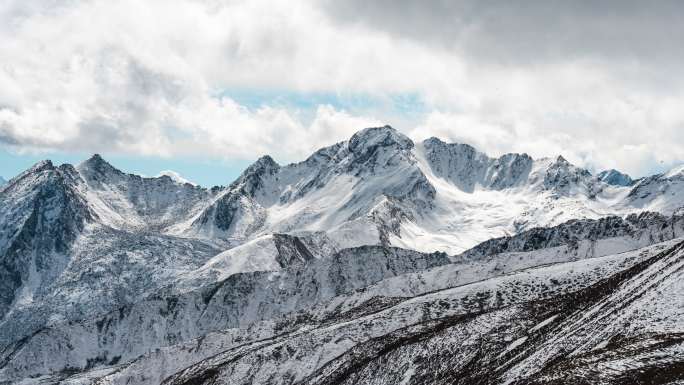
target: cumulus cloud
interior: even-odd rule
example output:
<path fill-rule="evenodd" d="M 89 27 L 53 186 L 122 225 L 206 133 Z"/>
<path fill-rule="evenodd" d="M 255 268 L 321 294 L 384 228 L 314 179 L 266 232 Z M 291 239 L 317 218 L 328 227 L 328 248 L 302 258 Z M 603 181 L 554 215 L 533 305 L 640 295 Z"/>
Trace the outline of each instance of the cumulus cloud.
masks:
<path fill-rule="evenodd" d="M 664 1 L 652 6 L 642 2 L 525 2 L 524 6 L 466 1 L 414 1 L 391 2 L 154 0 L 148 1 L 3 1 L 0 13 L 0 143 L 19 150 L 53 149 L 169 156 L 188 154 L 214 157 L 252 159 L 266 152 L 281 160 L 297 160 L 317 148 L 344 139 L 362 127 L 389 123 L 418 139 L 431 135 L 469 143 L 492 154 L 525 151 L 536 157 L 560 154 L 588 168 L 620 168 L 638 176 L 684 160 L 683 53 L 678 46 L 684 27 L 676 19 L 682 10 L 681 3 Z M 371 109 L 356 112 L 324 103 L 305 113 L 295 107 L 274 105 L 244 106 L 224 93 L 228 89 L 285 90 L 300 93 L 359 94 L 381 99 L 391 95 L 420 95 L 423 113 L 409 120 Z"/>

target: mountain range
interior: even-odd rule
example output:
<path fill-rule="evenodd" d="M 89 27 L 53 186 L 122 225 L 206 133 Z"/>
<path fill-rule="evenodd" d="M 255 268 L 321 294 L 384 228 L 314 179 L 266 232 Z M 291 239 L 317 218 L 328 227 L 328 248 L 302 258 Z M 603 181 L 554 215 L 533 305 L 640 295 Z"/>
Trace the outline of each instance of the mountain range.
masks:
<path fill-rule="evenodd" d="M 676 383 L 684 380 L 684 279 L 684 167 L 636 180 L 614 169 L 594 175 L 561 157 L 536 159 L 522 153 L 491 157 L 466 144 L 447 143 L 435 137 L 416 143 L 392 127 L 364 128 L 345 141 L 320 149 L 301 162 L 281 166 L 269 156 L 261 157 L 229 185 L 203 188 L 170 173 L 151 178 L 121 172 L 97 154 L 75 166 L 42 161 L 0 186 L 0 383 L 19 384 L 251 384 L 584 383 Z"/>

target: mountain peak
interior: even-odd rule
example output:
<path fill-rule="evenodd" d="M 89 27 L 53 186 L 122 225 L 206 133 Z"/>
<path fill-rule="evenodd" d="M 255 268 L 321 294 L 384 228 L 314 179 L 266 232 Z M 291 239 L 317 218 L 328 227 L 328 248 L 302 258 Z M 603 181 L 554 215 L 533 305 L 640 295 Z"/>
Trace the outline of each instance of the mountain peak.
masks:
<path fill-rule="evenodd" d="M 264 155 L 258 159 L 251 165 L 246 169 L 243 175 L 254 174 L 259 174 L 272 173 L 278 170 L 280 166 L 272 157 L 268 155 Z"/>
<path fill-rule="evenodd" d="M 272 175 L 278 172 L 280 166 L 270 155 L 264 155 L 258 159 L 243 172 L 239 178 L 230 185 L 231 189 L 240 186 L 247 194 L 252 195 L 263 185 L 263 178 L 267 175 Z"/>
<path fill-rule="evenodd" d="M 104 165 L 111 165 L 99 154 L 95 153 L 89 158 L 82 163 L 82 164 L 86 164 L 92 167 L 100 167 Z"/>
<path fill-rule="evenodd" d="M 395 129 L 388 125 L 380 127 L 369 127 L 355 133 L 350 139 L 348 145 L 350 151 L 354 153 L 362 153 L 370 149 L 374 149 L 380 147 L 397 147 L 401 149 L 410 150 L 415 145 L 409 138 Z"/>
<path fill-rule="evenodd" d="M 120 177 L 125 174 L 121 171 L 113 166 L 105 160 L 98 154 L 94 154 L 93 156 L 78 165 L 76 169 L 86 177 L 86 179 L 100 180 L 104 177 L 109 177 L 111 176 Z"/>
<path fill-rule="evenodd" d="M 54 166 L 51 160 L 47 159 L 49 160 L 42 160 L 33 165 L 29 170 L 26 171 L 30 172 L 37 172 L 45 170 L 50 170 L 54 169 Z"/>
<path fill-rule="evenodd" d="M 163 170 L 156 176 L 159 177 L 167 177 L 169 178 L 176 183 L 183 184 L 189 184 L 193 186 L 197 186 L 197 184 L 193 182 L 190 181 L 177 172 L 172 170 Z"/>
<path fill-rule="evenodd" d="M 634 183 L 633 179 L 628 175 L 620 172 L 614 169 L 611 169 L 600 172 L 597 176 L 597 179 L 607 184 L 617 186 L 629 186 Z"/>
<path fill-rule="evenodd" d="M 569 165 L 570 163 L 561 155 L 559 155 L 556 159 L 555 164 L 564 165 Z"/>
<path fill-rule="evenodd" d="M 437 137 L 432 136 L 424 140 L 423 143 L 425 145 L 430 145 L 443 144 L 447 144 L 439 138 Z"/>

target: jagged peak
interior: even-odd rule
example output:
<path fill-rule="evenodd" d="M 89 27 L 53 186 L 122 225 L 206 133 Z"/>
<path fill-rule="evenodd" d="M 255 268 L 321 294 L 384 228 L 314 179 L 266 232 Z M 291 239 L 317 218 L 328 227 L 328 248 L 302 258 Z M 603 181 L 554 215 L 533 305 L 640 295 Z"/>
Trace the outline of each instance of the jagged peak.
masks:
<path fill-rule="evenodd" d="M 47 159 L 46 160 L 42 160 L 36 163 L 30 168 L 26 171 L 29 172 L 37 172 L 45 170 L 54 170 L 54 166 L 51 160 Z"/>
<path fill-rule="evenodd" d="M 280 166 L 270 155 L 264 155 L 258 159 L 243 172 L 237 180 L 232 183 L 229 187 L 231 190 L 239 187 L 249 194 L 252 194 L 262 186 L 262 178 L 267 175 L 272 175 L 276 173 L 280 170 Z"/>
<path fill-rule="evenodd" d="M 264 155 L 258 159 L 251 165 L 246 169 L 243 175 L 253 174 L 255 173 L 260 174 L 267 173 L 271 173 L 278 170 L 280 166 L 272 157 L 268 155 Z"/>
<path fill-rule="evenodd" d="M 51 160 L 47 159 L 46 160 L 42 160 L 36 163 L 29 168 L 22 172 L 18 175 L 10 180 L 0 183 L 0 185 L 5 186 L 5 185 L 9 186 L 15 183 L 33 175 L 41 173 L 47 171 L 54 171 L 55 168 Z"/>
<path fill-rule="evenodd" d="M 123 174 L 123 172 L 113 166 L 104 159 L 101 155 L 96 153 L 91 156 L 90 158 L 78 165 L 77 169 L 80 171 L 87 171 L 101 173 L 112 173 Z"/>
<path fill-rule="evenodd" d="M 88 160 L 88 161 L 97 162 L 106 162 L 99 153 L 94 153 Z"/>
<path fill-rule="evenodd" d="M 167 178 L 173 182 L 179 184 L 183 185 L 184 184 L 188 184 L 193 186 L 197 186 L 197 184 L 185 178 L 179 173 L 175 171 L 171 170 L 163 170 L 155 177 L 158 178 Z"/>
<path fill-rule="evenodd" d="M 439 138 L 434 136 L 433 136 L 423 140 L 423 144 L 427 146 L 438 145 L 443 145 L 448 144 Z"/>
<path fill-rule="evenodd" d="M 529 161 L 533 161 L 534 159 L 526 153 L 505 153 L 497 158 L 491 157 L 487 154 L 478 150 L 477 148 L 469 144 L 455 142 L 449 143 L 445 142 L 439 138 L 434 136 L 426 139 L 422 142 L 424 147 L 428 149 L 441 146 L 447 147 L 453 149 L 462 149 L 474 154 L 480 154 L 484 157 L 493 161 L 504 162 L 509 162 L 518 159 L 523 159 Z M 566 162 L 564 158 L 559 157 L 561 162 Z"/>
<path fill-rule="evenodd" d="M 415 144 L 405 135 L 388 125 L 379 127 L 369 127 L 355 133 L 348 142 L 348 147 L 351 152 L 355 153 L 360 152 L 364 152 L 369 149 L 373 149 L 377 147 L 397 147 L 401 149 L 410 150 Z"/>
<path fill-rule="evenodd" d="M 438 146 L 444 146 L 453 149 L 461 149 L 473 154 L 479 154 L 485 158 L 498 163 L 506 163 L 518 160 L 522 160 L 530 162 L 535 161 L 528 153 L 506 153 L 498 157 L 492 157 L 469 144 L 456 142 L 449 143 L 445 142 L 439 138 L 434 136 L 426 139 L 422 142 L 425 148 L 429 149 Z M 555 162 L 568 163 L 561 155 Z"/>
<path fill-rule="evenodd" d="M 475 147 L 471 145 L 466 143 L 454 142 L 446 142 L 438 138 L 433 136 L 428 138 L 423 141 L 423 144 L 427 146 L 437 146 L 435 145 L 453 147 L 465 148 L 474 151 L 479 152 Z"/>
<path fill-rule="evenodd" d="M 304 163 L 312 165 L 321 162 L 327 162 L 331 160 L 339 151 L 344 146 L 345 142 L 339 142 L 329 146 L 323 147 L 317 150 L 301 163 Z"/>
<path fill-rule="evenodd" d="M 547 172 L 558 172 L 560 171 L 580 174 L 586 176 L 591 176 L 590 172 L 584 168 L 575 165 L 571 163 L 565 158 L 560 154 L 555 160 L 551 161 L 547 168 Z"/>
<path fill-rule="evenodd" d="M 601 172 L 597 174 L 597 179 L 605 183 L 610 185 L 621 186 L 629 186 L 634 183 L 633 179 L 628 175 L 617 170 L 613 169 L 609 169 Z"/>
<path fill-rule="evenodd" d="M 529 154 L 525 153 L 508 153 L 501 155 L 497 160 L 501 162 L 508 161 L 512 161 L 518 159 L 523 159 L 530 162 L 534 160 Z"/>
<path fill-rule="evenodd" d="M 572 165 L 561 155 L 559 155 L 556 159 L 554 163 L 554 164 L 561 165 Z"/>
<path fill-rule="evenodd" d="M 81 163 L 87 165 L 94 167 L 97 166 L 105 165 L 109 165 L 111 166 L 100 154 L 96 153 L 89 158 L 83 162 Z"/>

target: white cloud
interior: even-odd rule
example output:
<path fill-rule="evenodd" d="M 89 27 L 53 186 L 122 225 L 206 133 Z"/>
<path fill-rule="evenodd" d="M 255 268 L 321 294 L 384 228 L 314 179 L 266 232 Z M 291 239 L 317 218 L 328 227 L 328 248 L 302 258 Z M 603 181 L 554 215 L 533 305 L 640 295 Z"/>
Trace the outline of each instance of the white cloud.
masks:
<path fill-rule="evenodd" d="M 612 36 L 582 45 L 583 35 L 568 35 L 574 29 L 558 28 L 552 38 L 533 40 L 545 50 L 537 61 L 533 47 L 516 45 L 512 21 L 498 30 L 489 21 L 465 23 L 462 27 L 439 27 L 439 19 L 450 10 L 421 14 L 420 33 L 404 33 L 404 13 L 367 17 L 357 22 L 341 21 L 319 2 L 160 0 L 142 2 L 93 0 L 82 2 L 7 1 L 0 5 L 0 142 L 21 149 L 55 149 L 171 156 L 181 154 L 252 159 L 267 152 L 282 160 L 298 160 L 320 146 L 344 139 L 363 126 L 390 123 L 417 138 L 431 135 L 466 142 L 493 154 L 523 150 L 535 156 L 550 156 L 560 153 L 581 165 L 599 168 L 616 167 L 638 175 L 684 160 L 684 110 L 680 108 L 684 96 L 678 54 L 659 55 L 655 61 L 640 58 L 647 53 L 659 51 L 645 44 L 659 35 L 654 21 L 648 34 L 628 33 L 640 45 L 635 57 L 630 47 L 602 48 L 619 40 Z M 323 104 L 312 115 L 290 108 L 266 105 L 248 109 L 220 92 L 232 88 L 355 94 L 381 98 L 394 94 L 418 94 L 425 102 L 425 116 L 407 121 L 380 111 L 349 112 Z M 623 28 L 634 15 L 627 12 L 625 18 L 614 21 L 615 28 Z M 593 17 L 586 22 L 595 35 L 603 30 Z M 588 17 L 585 11 L 570 10 L 567 17 Z M 507 9 L 499 10 L 512 20 L 520 16 Z M 567 35 L 572 45 L 556 44 Z M 535 36 L 527 25 L 521 36 Z M 525 48 L 518 56 L 509 46 Z M 664 78 L 658 68 L 670 71 Z M 537 15 L 547 15 L 548 7 Z"/>

